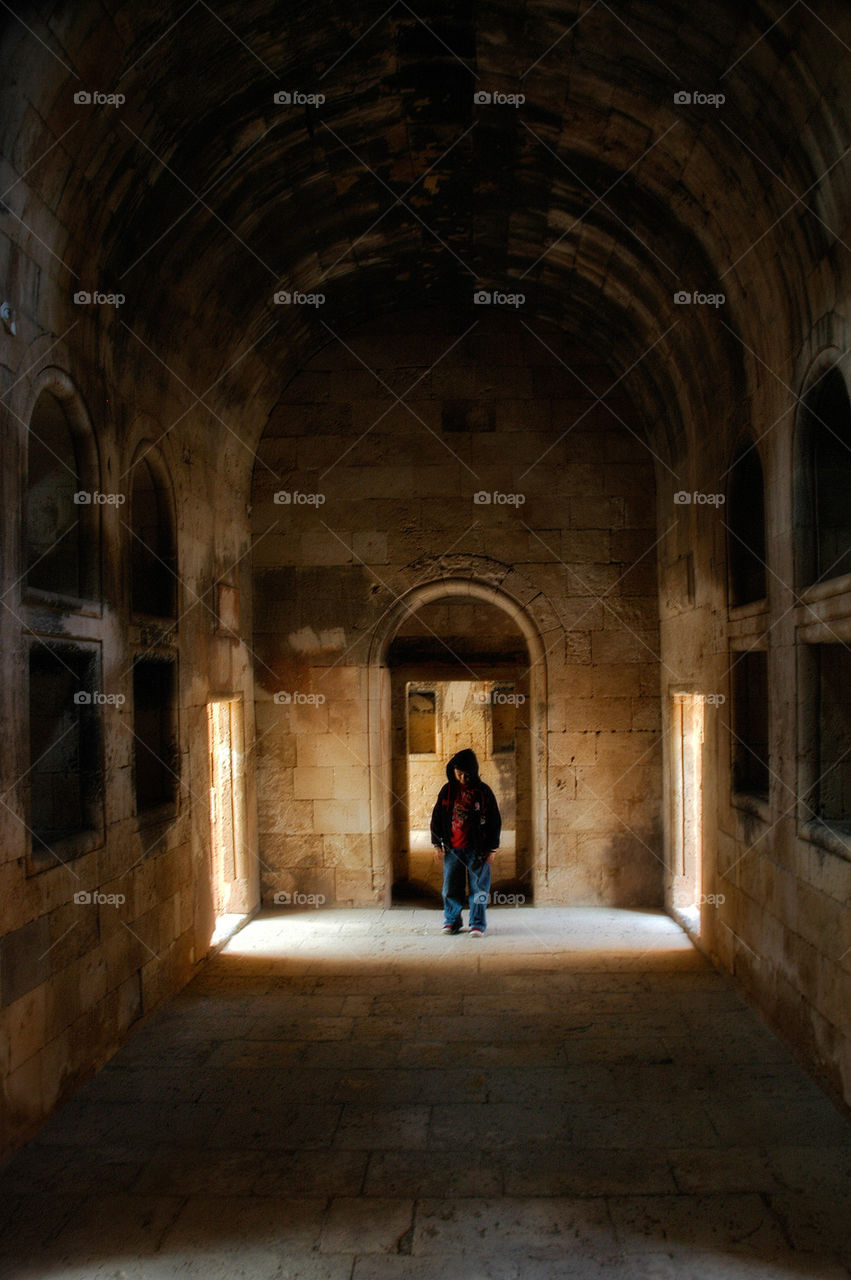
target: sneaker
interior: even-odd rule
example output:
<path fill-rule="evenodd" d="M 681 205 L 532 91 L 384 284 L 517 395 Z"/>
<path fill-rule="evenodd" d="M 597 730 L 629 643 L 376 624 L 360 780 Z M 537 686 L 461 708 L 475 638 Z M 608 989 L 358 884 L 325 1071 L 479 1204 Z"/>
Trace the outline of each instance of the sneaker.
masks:
<path fill-rule="evenodd" d="M 454 924 L 444 924 L 441 932 L 445 935 L 454 935 L 460 932 L 461 928 L 460 920 Z"/>
<path fill-rule="evenodd" d="M 474 927 L 470 929 L 470 936 L 472 937 L 481 938 L 484 934 L 485 930 L 480 927 Z"/>

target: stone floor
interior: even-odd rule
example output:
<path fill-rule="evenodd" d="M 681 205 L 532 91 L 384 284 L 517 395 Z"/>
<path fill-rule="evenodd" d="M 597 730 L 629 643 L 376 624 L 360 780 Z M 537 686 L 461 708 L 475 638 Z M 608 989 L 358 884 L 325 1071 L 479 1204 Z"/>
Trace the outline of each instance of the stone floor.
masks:
<path fill-rule="evenodd" d="M 239 1280 L 660 1280 L 848 1280 L 851 1271 L 851 1127 L 668 917 L 653 913 L 544 908 L 491 910 L 487 937 L 441 937 L 435 910 L 285 912 L 258 918 L 236 936 L 183 993 L 149 1022 L 6 1169 L 0 1182 L 0 1276 L 72 1280 Z"/>

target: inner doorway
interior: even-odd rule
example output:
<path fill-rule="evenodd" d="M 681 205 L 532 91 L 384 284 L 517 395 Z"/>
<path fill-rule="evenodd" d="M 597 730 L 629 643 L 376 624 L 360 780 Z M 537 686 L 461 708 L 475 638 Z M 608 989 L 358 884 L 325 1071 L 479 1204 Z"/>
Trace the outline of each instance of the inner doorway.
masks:
<path fill-rule="evenodd" d="M 373 866 L 380 867 L 386 905 L 403 900 L 410 887 L 410 832 L 408 782 L 408 684 L 427 689 L 432 682 L 494 682 L 511 686 L 524 697 L 515 706 L 515 840 L 513 865 L 506 872 L 523 896 L 523 905 L 548 897 L 547 799 L 548 760 L 547 701 L 547 656 L 537 627 L 517 601 L 494 586 L 469 579 L 447 577 L 418 586 L 400 599 L 381 632 L 376 632 L 370 658 L 369 727 Z M 413 886 L 426 896 L 440 898 L 436 887 Z M 445 781 L 445 759 L 439 777 Z"/>
<path fill-rule="evenodd" d="M 502 839 L 492 867 L 492 891 L 495 906 L 502 895 L 513 904 L 532 902 L 530 821 L 530 761 L 527 701 L 522 671 L 490 669 L 486 678 L 470 679 L 468 672 L 439 678 L 432 669 L 395 671 L 390 695 L 394 728 L 394 788 L 395 798 L 393 899 L 397 901 L 440 900 L 443 864 L 434 860 L 430 834 L 430 816 L 437 796 L 445 780 L 448 760 L 460 749 L 473 748 L 479 761 L 481 777 L 494 792 L 502 818 Z"/>

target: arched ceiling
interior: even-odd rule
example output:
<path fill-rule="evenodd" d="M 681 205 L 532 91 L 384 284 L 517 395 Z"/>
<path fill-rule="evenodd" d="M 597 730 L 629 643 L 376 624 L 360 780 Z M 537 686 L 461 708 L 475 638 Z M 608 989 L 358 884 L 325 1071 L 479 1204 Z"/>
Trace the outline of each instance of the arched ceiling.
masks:
<path fill-rule="evenodd" d="M 719 393 L 745 395 L 746 351 L 759 342 L 768 306 L 778 341 L 800 341 L 810 276 L 825 261 L 838 275 L 844 264 L 850 166 L 843 159 L 849 132 L 848 68 L 851 13 L 839 0 L 787 4 L 785 0 L 626 0 L 553 0 L 549 3 L 475 3 L 469 0 L 279 3 L 268 0 L 196 0 L 195 4 L 36 4 L 4 17 L 4 226 L 43 266 L 41 328 L 60 335 L 76 318 L 72 295 L 79 288 L 122 292 L 128 299 L 118 316 L 98 318 L 114 347 L 142 345 L 167 364 L 243 408 L 246 433 L 257 436 L 282 387 L 314 350 L 377 313 L 434 305 L 476 318 L 475 289 L 524 293 L 523 314 L 578 334 L 629 378 L 634 397 L 657 424 Z M 726 295 L 724 308 L 676 306 L 677 290 Z M 322 307 L 274 304 L 281 290 L 324 294 Z M 121 105 L 74 102 L 79 93 L 124 94 Z M 724 104 L 674 101 L 676 93 L 724 94 Z M 323 95 L 323 102 L 275 102 L 281 94 Z M 524 102 L 476 102 L 482 94 L 522 95 Z"/>

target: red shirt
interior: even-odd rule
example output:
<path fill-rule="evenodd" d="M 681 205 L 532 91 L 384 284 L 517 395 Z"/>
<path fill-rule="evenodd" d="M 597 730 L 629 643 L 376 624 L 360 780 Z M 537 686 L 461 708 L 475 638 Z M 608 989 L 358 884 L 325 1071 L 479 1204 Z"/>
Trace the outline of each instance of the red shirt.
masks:
<path fill-rule="evenodd" d="M 465 850 L 472 848 L 475 844 L 474 833 L 481 808 L 481 798 L 473 788 L 463 788 L 460 784 L 455 794 L 451 820 L 451 845 L 452 849 Z"/>

